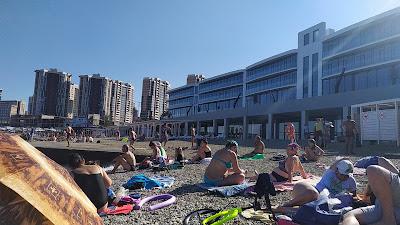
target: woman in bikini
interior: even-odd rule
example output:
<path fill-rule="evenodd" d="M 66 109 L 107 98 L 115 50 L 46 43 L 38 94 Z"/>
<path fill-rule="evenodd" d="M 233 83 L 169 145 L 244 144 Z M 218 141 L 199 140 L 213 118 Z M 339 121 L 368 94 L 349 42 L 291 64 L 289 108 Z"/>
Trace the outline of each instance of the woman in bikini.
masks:
<path fill-rule="evenodd" d="M 205 158 L 211 158 L 211 149 L 208 145 L 208 141 L 206 139 L 202 139 L 201 142 L 200 147 L 197 152 L 197 154 L 190 160 L 193 162 L 200 161 Z"/>
<path fill-rule="evenodd" d="M 210 163 L 205 172 L 204 177 L 204 183 L 215 186 L 223 186 L 234 185 L 239 184 L 243 182 L 245 178 L 245 171 L 239 168 L 237 156 L 238 145 L 236 141 L 229 141 L 224 148 L 216 152 L 213 157 Z"/>
<path fill-rule="evenodd" d="M 301 157 L 301 160 L 304 162 L 310 161 L 315 162 L 317 161 L 323 156 L 324 152 L 316 143 L 317 142 L 313 139 L 309 139 L 308 142 L 308 146 L 304 148 L 305 154 L 304 153 Z"/>
<path fill-rule="evenodd" d="M 272 181 L 275 182 L 282 182 L 287 181 L 292 182 L 293 174 L 297 172 L 299 172 L 301 176 L 306 180 L 307 176 L 297 154 L 300 147 L 297 143 L 292 143 L 288 145 L 287 150 L 287 156 L 285 160 L 280 161 L 278 167 L 275 168 L 270 175 Z"/>

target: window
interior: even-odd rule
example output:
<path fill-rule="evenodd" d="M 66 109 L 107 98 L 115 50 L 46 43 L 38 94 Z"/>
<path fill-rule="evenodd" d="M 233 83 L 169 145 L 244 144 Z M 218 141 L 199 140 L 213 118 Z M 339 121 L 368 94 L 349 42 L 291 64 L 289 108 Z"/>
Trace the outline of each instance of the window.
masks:
<path fill-rule="evenodd" d="M 317 29 L 318 30 L 314 30 L 313 33 L 313 42 L 316 42 L 319 37 L 319 30 Z"/>
<path fill-rule="evenodd" d="M 312 55 L 312 96 L 318 96 L 318 53 L 316 53 Z"/>
<path fill-rule="evenodd" d="M 308 96 L 308 85 L 309 63 L 309 56 L 307 56 L 303 58 L 303 98 L 307 98 Z"/>
<path fill-rule="evenodd" d="M 309 33 L 308 33 L 304 35 L 304 46 L 308 45 L 309 43 Z"/>

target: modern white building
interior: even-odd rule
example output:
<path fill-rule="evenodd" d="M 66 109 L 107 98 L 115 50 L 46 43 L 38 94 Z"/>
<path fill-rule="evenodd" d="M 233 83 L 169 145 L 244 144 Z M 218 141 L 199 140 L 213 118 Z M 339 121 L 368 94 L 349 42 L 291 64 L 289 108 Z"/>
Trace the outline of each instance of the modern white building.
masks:
<path fill-rule="evenodd" d="M 309 132 L 313 132 L 316 119 L 321 118 L 334 123 L 335 128 L 331 132 L 332 138 L 342 136 L 341 123 L 350 114 L 357 122 L 363 140 L 381 141 L 399 141 L 400 56 L 400 7 L 391 10 L 336 31 L 328 28 L 324 21 L 297 33 L 298 48 L 272 56 L 248 66 L 242 70 L 230 72 L 202 80 L 198 83 L 178 87 L 169 91 L 169 103 L 172 119 L 165 121 L 172 125 L 175 136 L 184 136 L 188 134 L 190 127 L 194 126 L 202 134 L 208 134 L 213 136 L 251 138 L 256 134 L 268 139 L 285 139 L 284 131 L 286 122 L 295 123 L 297 138 L 304 139 Z M 365 117 L 376 119 L 367 122 Z M 159 126 L 151 123 L 144 126 Z"/>

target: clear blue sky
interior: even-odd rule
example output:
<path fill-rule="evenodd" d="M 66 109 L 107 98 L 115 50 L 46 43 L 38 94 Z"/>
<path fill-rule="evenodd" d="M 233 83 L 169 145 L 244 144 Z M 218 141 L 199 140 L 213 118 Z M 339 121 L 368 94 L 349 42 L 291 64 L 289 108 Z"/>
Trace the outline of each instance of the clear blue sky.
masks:
<path fill-rule="evenodd" d="M 296 0 L 253 0 L 249 1 L 237 0 L 153 0 L 133 1 L 71 0 L 67 1 L 41 0 L 0 0 L 0 88 L 4 89 L 3 99 L 26 99 L 33 93 L 34 83 L 34 69 L 53 68 L 72 73 L 74 82 L 78 84 L 78 75 L 83 74 L 101 73 L 115 79 L 131 83 L 135 86 L 135 100 L 140 102 L 142 78 L 146 76 L 155 76 L 169 81 L 173 87 L 184 85 L 188 73 L 199 73 L 209 77 L 245 67 L 259 60 L 290 49 L 297 48 L 297 32 L 322 21 L 327 22 L 327 26 L 336 30 L 400 5 L 399 0 Z"/>

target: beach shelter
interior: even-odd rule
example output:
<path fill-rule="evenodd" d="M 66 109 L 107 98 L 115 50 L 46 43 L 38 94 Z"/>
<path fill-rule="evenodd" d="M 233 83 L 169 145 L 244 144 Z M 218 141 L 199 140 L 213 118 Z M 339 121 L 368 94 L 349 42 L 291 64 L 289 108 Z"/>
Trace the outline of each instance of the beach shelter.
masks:
<path fill-rule="evenodd" d="M 47 157 L 17 135 L 11 135 L 0 132 L 0 224 L 52 225 L 98 225 L 103 224 L 102 219 L 97 215 L 97 210 L 80 188 L 76 184 L 67 171 L 62 167 Z"/>

